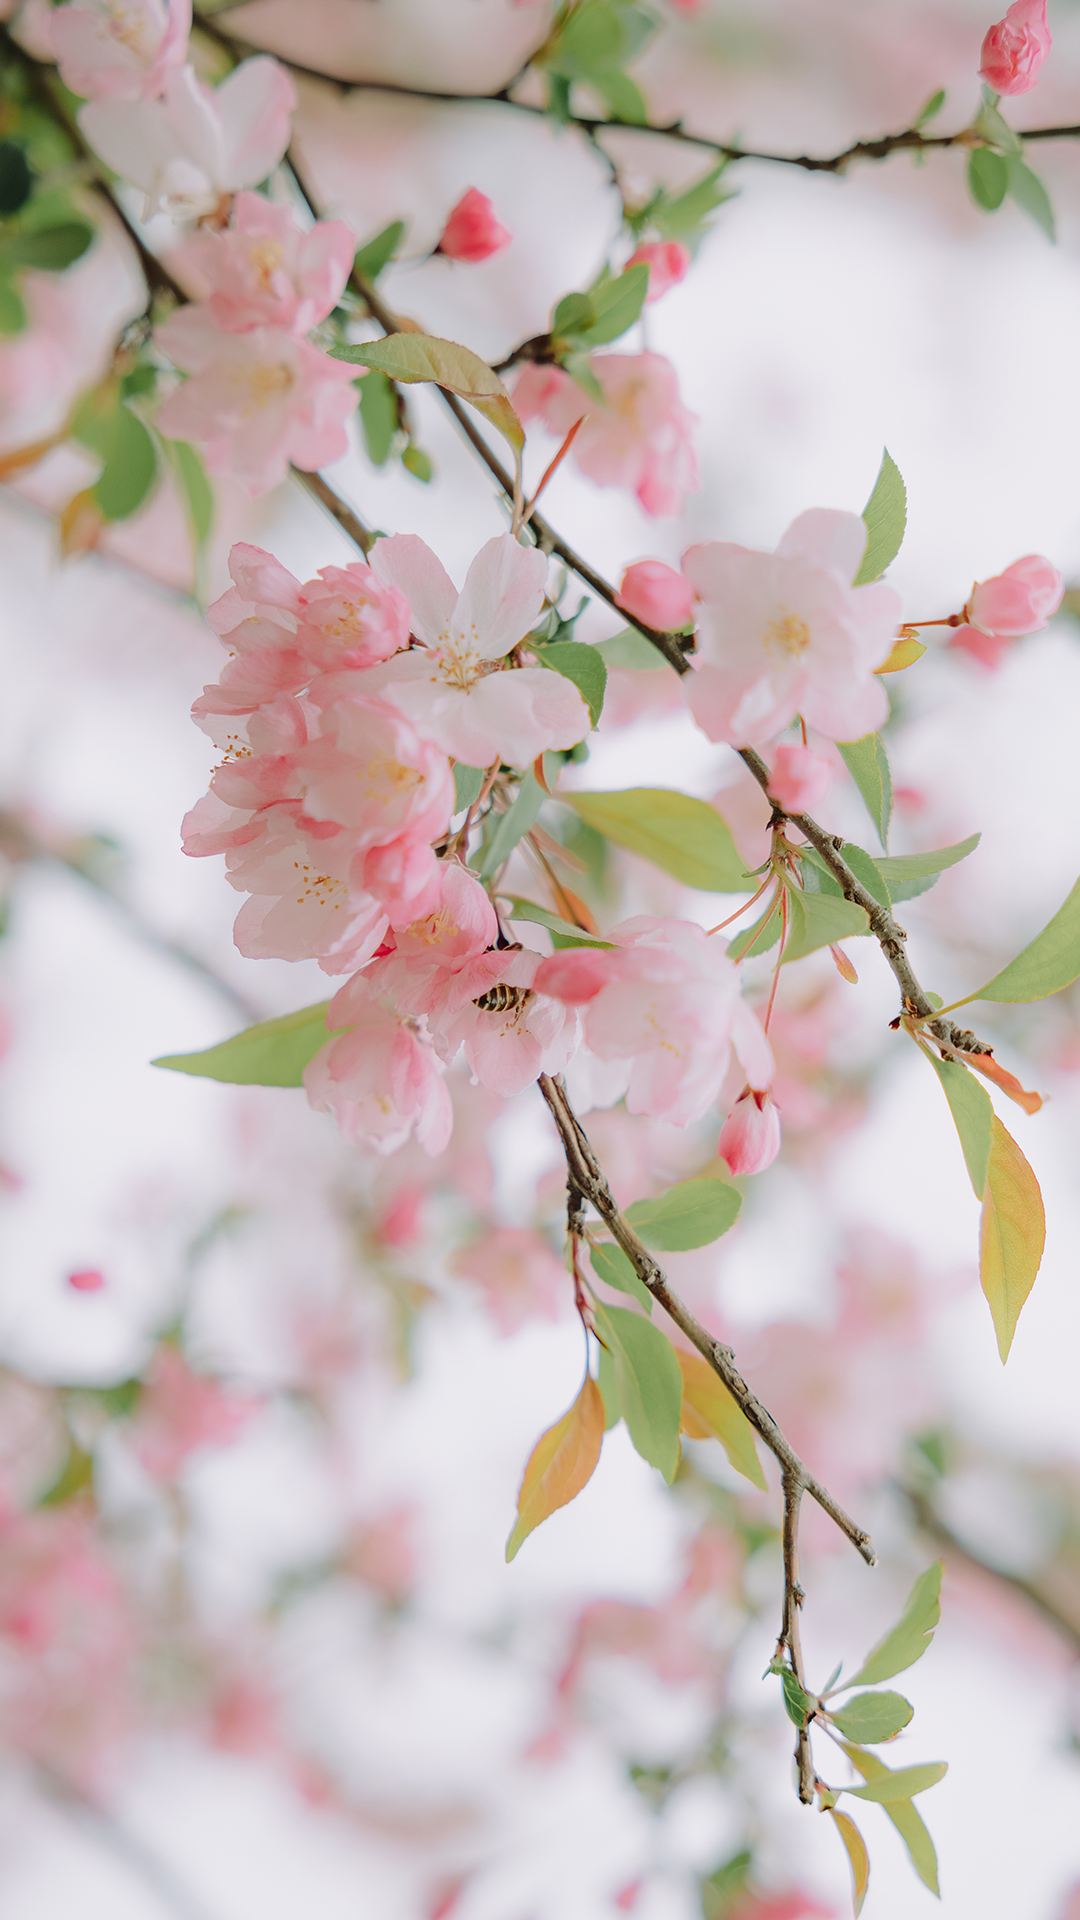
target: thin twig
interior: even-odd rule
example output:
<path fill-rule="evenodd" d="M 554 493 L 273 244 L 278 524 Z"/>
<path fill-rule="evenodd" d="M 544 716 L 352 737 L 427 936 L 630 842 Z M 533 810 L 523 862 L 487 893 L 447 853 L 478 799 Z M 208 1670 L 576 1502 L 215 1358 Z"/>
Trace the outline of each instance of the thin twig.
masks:
<path fill-rule="evenodd" d="M 799 1575 L 799 1515 L 804 1486 L 798 1475 L 785 1468 L 783 1475 L 783 1493 L 784 1499 L 783 1532 L 784 1597 L 781 1633 L 778 1650 L 786 1647 L 793 1673 L 800 1686 L 806 1691 L 799 1626 L 799 1613 L 804 1597 Z M 796 1757 L 800 1801 L 806 1805 L 813 1804 L 815 1773 L 808 1727 L 804 1725 L 797 1728 Z"/>
<path fill-rule="evenodd" d="M 1075 1652 L 1080 1653 L 1080 1623 L 1063 1613 L 1042 1589 L 1033 1583 L 984 1559 L 958 1537 L 940 1515 L 925 1492 L 906 1484 L 893 1483 L 911 1510 L 922 1531 L 955 1558 L 963 1561 L 975 1570 L 1001 1583 L 1032 1606 L 1069 1644 Z"/>
<path fill-rule="evenodd" d="M 820 1505 L 869 1565 L 877 1563 L 870 1536 L 858 1527 L 794 1451 L 777 1424 L 740 1375 L 731 1349 L 714 1340 L 673 1290 L 663 1272 L 615 1204 L 608 1182 L 570 1104 L 561 1078 L 540 1075 L 538 1085 L 554 1119 L 561 1138 L 571 1181 L 597 1211 L 647 1288 L 717 1374 L 780 1465 L 782 1470 Z"/>

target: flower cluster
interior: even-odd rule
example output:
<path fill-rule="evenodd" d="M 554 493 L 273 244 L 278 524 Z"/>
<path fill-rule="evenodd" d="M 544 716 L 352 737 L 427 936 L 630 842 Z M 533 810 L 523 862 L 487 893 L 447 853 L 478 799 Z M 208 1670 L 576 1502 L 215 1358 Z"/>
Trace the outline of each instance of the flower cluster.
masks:
<path fill-rule="evenodd" d="M 231 474 L 254 496 L 283 480 L 290 461 L 310 471 L 346 452 L 345 422 L 357 405 L 352 368 L 329 357 L 304 336 L 334 308 L 350 274 L 355 244 L 351 229 L 342 221 L 319 222 L 305 233 L 289 211 L 249 192 L 236 198 L 232 225 L 226 232 L 199 234 L 178 250 L 177 265 L 208 297 L 180 309 L 157 330 L 156 341 L 189 376 L 159 409 L 158 426 L 170 437 L 202 443 L 210 471 Z"/>
<path fill-rule="evenodd" d="M 65 84 L 86 100 L 77 117 L 84 137 L 108 167 L 145 192 L 147 213 L 163 206 L 195 217 L 215 211 L 222 197 L 262 182 L 283 157 L 297 96 L 291 78 L 275 60 L 263 55 L 241 62 L 216 90 L 203 85 L 186 57 L 191 19 L 191 0 L 91 0 L 58 8 L 51 17 L 48 36 Z"/>
<path fill-rule="evenodd" d="M 620 1062 L 630 1109 L 687 1125 L 718 1100 L 733 1046 L 755 1090 L 768 1088 L 774 1069 L 768 1041 L 740 995 L 739 974 L 720 943 L 690 922 L 637 918 L 615 928 L 608 943 L 545 956 L 509 940 L 484 885 L 466 865 L 467 831 L 450 832 L 457 802 L 450 758 L 488 772 L 526 767 L 547 750 L 573 747 L 590 729 L 589 711 L 572 681 L 521 656 L 545 607 L 546 558 L 506 534 L 490 540 L 473 562 L 460 595 L 430 549 L 414 535 L 379 539 L 367 564 L 329 569 L 303 585 L 260 548 L 235 546 L 230 561 L 234 586 L 210 611 L 211 623 L 232 653 L 219 679 L 195 705 L 195 718 L 226 754 L 207 795 L 186 818 L 184 845 L 194 855 L 225 853 L 230 882 L 249 896 L 236 919 L 235 942 L 249 957 L 316 958 L 326 972 L 352 975 L 329 1005 L 329 1039 L 304 1075 L 311 1104 L 334 1113 L 347 1136 L 388 1153 L 413 1135 L 430 1154 L 446 1147 L 454 1118 L 442 1071 L 461 1050 L 475 1078 L 500 1097 L 513 1096 L 541 1073 L 560 1073 L 584 1043 L 599 1062 Z"/>
<path fill-rule="evenodd" d="M 532 364 L 523 369 L 513 390 L 514 407 L 523 422 L 538 417 L 549 430 L 563 438 L 580 418 L 584 422 L 574 441 L 572 457 L 583 474 L 600 486 L 623 486 L 634 492 L 647 513 L 658 516 L 680 513 L 687 494 L 697 486 L 697 467 L 691 435 L 697 419 L 682 405 L 675 368 L 659 354 L 602 353 L 591 356 L 588 369 L 601 390 L 602 404 L 592 399 L 562 368 Z"/>

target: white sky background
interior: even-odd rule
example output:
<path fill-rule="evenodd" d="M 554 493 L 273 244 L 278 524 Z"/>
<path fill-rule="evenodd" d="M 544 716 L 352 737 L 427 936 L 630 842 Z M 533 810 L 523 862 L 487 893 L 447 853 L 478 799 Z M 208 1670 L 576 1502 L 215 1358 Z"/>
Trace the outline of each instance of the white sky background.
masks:
<path fill-rule="evenodd" d="M 978 578 L 1033 549 L 1080 577 L 1080 146 L 1038 154 L 1062 223 L 1058 248 L 1011 207 L 991 219 L 967 205 L 957 157 L 859 170 L 842 182 L 748 164 L 688 283 L 648 315 L 649 345 L 672 356 L 699 427 L 703 485 L 681 524 L 648 521 L 621 493 L 599 494 L 565 465 L 548 493 L 548 517 L 605 572 L 717 535 L 766 546 L 808 505 L 862 506 L 887 442 L 909 486 L 909 535 L 891 576 L 912 616 L 951 612 Z M 620 1434 L 593 1485 L 505 1571 L 501 1550 L 521 1461 L 578 1369 L 577 1331 L 564 1325 L 497 1341 L 479 1315 L 465 1316 L 422 1349 L 421 1383 L 389 1417 L 376 1485 L 438 1487 L 421 1606 L 432 1631 L 426 1649 L 355 1676 L 360 1764 L 397 1780 L 448 1765 L 503 1792 L 507 1869 L 462 1909 L 462 1920 L 593 1920 L 656 1846 L 645 1810 L 598 1745 L 565 1773 L 527 1773 L 514 1758 L 537 1701 L 488 1647 L 442 1655 L 442 1636 L 465 1621 L 492 1633 L 507 1603 L 538 1609 L 593 1592 L 651 1599 L 667 1591 L 680 1522 Z M 17 1362 L 62 1376 L 114 1377 L 136 1363 L 185 1230 L 231 1190 L 238 1134 L 234 1095 L 147 1070 L 152 1054 L 209 1044 L 239 1024 L 213 994 L 139 948 L 75 883 L 40 874 L 20 883 L 17 934 L 3 960 L 16 1040 L 4 1070 L 4 1152 L 29 1178 L 1 1222 L 0 1345 Z M 227 947 L 234 900 L 216 862 L 185 862 L 176 850 L 179 816 L 202 789 L 210 761 L 186 708 L 220 656 L 194 617 L 93 559 L 58 570 L 46 524 L 7 499 L 0 508 L 6 701 L 0 727 L 6 791 L 83 830 L 112 832 L 132 852 L 134 889 L 156 922 L 204 950 L 267 1013 L 325 996 L 318 970 L 240 961 Z M 997 678 L 945 662 L 903 688 L 916 717 L 897 752 L 897 780 L 933 787 L 932 845 L 982 828 L 979 853 L 905 914 L 914 956 L 931 955 L 934 986 L 961 991 L 1042 926 L 1075 880 L 1080 641 L 1066 624 L 1022 646 Z M 482 108 L 433 111 L 382 97 L 364 102 L 351 211 L 363 232 L 431 200 L 434 166 L 449 205 L 468 184 L 489 191 L 518 244 L 484 267 L 407 266 L 389 281 L 391 302 L 490 353 L 543 326 L 549 302 L 596 271 L 612 224 L 612 203 L 594 158 L 541 125 Z M 941 1858 L 947 1920 L 1053 1920 L 1063 1886 L 1080 1874 L 1075 1763 L 1059 1750 L 1065 1723 L 1058 1674 L 950 1621 L 947 1608 L 935 1648 L 907 1680 L 918 1711 L 907 1755 L 950 1758 L 950 1778 L 923 1803 Z M 258 1766 L 164 1748 L 124 1788 L 124 1819 L 183 1874 L 213 1919 L 421 1920 L 416 1881 L 396 1851 L 298 1807 Z M 827 1309 L 828 1218 L 889 1227 L 943 1274 L 973 1259 L 977 1214 L 932 1077 L 913 1059 L 883 1076 L 871 1119 L 829 1162 L 826 1193 L 800 1192 L 812 1221 L 761 1205 L 719 1265 L 719 1295 L 735 1326 Z M 1078 1092 L 1058 1074 L 1050 1107 L 1015 1129 L 1044 1184 L 1050 1230 L 1045 1265 L 1003 1372 L 979 1296 L 965 1295 L 941 1316 L 934 1350 L 957 1409 L 979 1438 L 1029 1451 L 1080 1451 L 1075 1404 Z M 0 1920 L 147 1920 L 162 1909 L 126 1866 L 12 1785 L 0 1816 Z M 205 1487 L 209 1529 L 229 1545 L 219 1602 L 227 1613 L 278 1540 L 317 1550 L 334 1524 L 289 1436 Z M 414 402 L 442 481 L 427 492 L 399 472 L 375 477 L 358 454 L 336 476 L 369 519 L 426 536 L 457 577 L 501 516 L 435 406 Z M 900 123 L 943 78 L 930 47 L 902 103 L 798 105 L 798 74 L 785 75 L 776 126 L 747 80 L 743 134 L 792 149 Z M 596 748 L 588 779 L 716 787 L 724 755 L 668 720 Z M 787 1770 L 771 1755 L 779 1855 L 845 1910 L 847 1880 L 831 1835 L 787 1801 Z M 249 532 L 301 575 L 347 554 L 337 531 L 285 491 L 264 504 Z M 865 1920 L 900 1920 L 932 1909 L 881 1818 L 865 1820 L 874 1868 Z M 857 1647 L 875 1636 L 901 1595 L 871 1588 L 855 1560 L 835 1563 L 818 1604 L 843 1606 Z M 704 1788 L 672 1806 L 671 1854 L 712 1866 L 726 1846 L 725 1810 Z M 854 1045 L 867 1047 L 893 1008 L 888 978 L 861 947 Z M 334 1151 L 298 1095 L 253 1097 L 292 1107 L 284 1131 L 299 1157 Z M 951 905 L 971 926 L 974 973 L 935 946 L 935 919 Z M 349 1625 L 328 1615 L 294 1657 L 330 1674 Z M 639 1920 L 690 1920 L 684 1893 L 662 1878 L 636 1911 Z M 101 1264 L 111 1277 L 107 1296 L 75 1299 L 62 1284 L 71 1267 Z M 1046 99 L 1047 116 L 1080 120 L 1078 69 Z M 918 15 L 970 31 L 976 48 L 985 15 L 959 5 Z M 842 35 L 852 7 L 821 7 L 821 36 Z M 860 838 L 868 831 L 841 795 L 829 820 Z M 484 312 L 507 298 L 505 334 Z M 1076 13 L 1060 6 L 1062 47 Z"/>

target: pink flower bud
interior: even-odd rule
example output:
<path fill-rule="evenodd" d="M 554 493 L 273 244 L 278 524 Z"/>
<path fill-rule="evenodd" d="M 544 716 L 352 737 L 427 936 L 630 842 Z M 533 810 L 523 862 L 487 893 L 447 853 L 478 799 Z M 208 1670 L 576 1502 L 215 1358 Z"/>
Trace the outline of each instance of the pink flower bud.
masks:
<path fill-rule="evenodd" d="M 806 813 L 817 807 L 826 796 L 832 784 L 833 768 L 829 760 L 803 745 L 794 744 L 777 747 L 769 783 L 769 796 L 788 813 Z"/>
<path fill-rule="evenodd" d="M 99 1290 L 105 1286 L 105 1276 L 97 1269 L 84 1269 L 71 1273 L 68 1277 L 68 1283 L 74 1290 L 91 1292 Z"/>
<path fill-rule="evenodd" d="M 691 262 L 690 253 L 683 243 L 674 240 L 661 243 L 646 243 L 639 246 L 627 263 L 627 269 L 643 263 L 650 268 L 646 303 L 652 303 L 685 278 Z"/>
<path fill-rule="evenodd" d="M 435 251 L 447 257 L 470 263 L 483 261 L 510 243 L 513 235 L 498 222 L 491 200 L 475 188 L 469 188 L 452 210 Z"/>
<path fill-rule="evenodd" d="M 970 624 L 984 633 L 1006 639 L 1041 631 L 1061 603 L 1064 588 L 1061 575 L 1044 556 L 1028 555 L 1015 562 L 1000 574 L 974 587 L 967 611 Z"/>
<path fill-rule="evenodd" d="M 624 571 L 619 591 L 616 597 L 617 604 L 633 617 L 658 630 L 671 631 L 690 625 L 694 616 L 695 594 L 689 582 L 671 567 L 659 561 L 646 560 L 632 565 Z"/>
<path fill-rule="evenodd" d="M 768 1091 L 758 1091 L 747 1087 L 731 1111 L 720 1134 L 717 1151 L 734 1175 L 753 1174 L 765 1170 L 777 1156 L 781 1142 L 781 1126 L 779 1113 Z"/>
<path fill-rule="evenodd" d="M 1014 0 L 1003 19 L 992 26 L 986 34 L 981 51 L 980 77 L 1000 95 L 1011 96 L 1023 94 L 1035 86 L 1039 70 L 1051 47 L 1051 36 L 1048 28 L 1046 0 Z"/>

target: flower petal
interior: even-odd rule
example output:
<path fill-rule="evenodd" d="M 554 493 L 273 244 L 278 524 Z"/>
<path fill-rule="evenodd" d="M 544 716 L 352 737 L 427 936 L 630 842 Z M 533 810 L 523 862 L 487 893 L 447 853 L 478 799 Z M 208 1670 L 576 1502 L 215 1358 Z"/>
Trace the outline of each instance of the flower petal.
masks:
<path fill-rule="evenodd" d="M 415 535 L 394 535 L 376 541 L 369 557 L 370 564 L 381 581 L 402 591 L 411 604 L 413 629 L 426 644 L 436 647 L 449 630 L 458 598 L 457 591 L 438 558 L 421 538 Z"/>
<path fill-rule="evenodd" d="M 547 574 L 547 557 L 537 549 L 523 548 L 508 532 L 487 542 L 470 566 L 453 621 L 453 634 L 458 645 L 488 660 L 500 659 L 519 642 L 539 617 L 542 608 Z"/>

